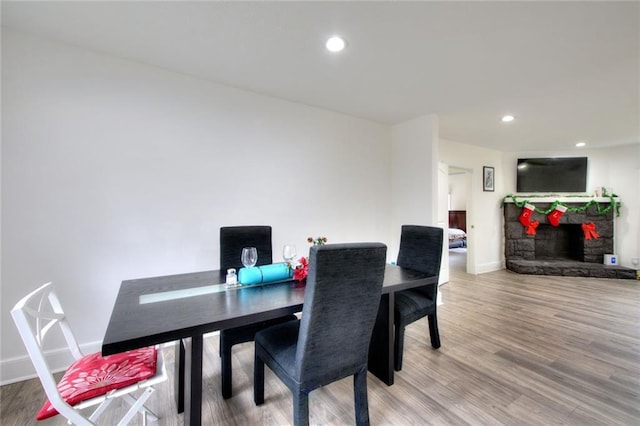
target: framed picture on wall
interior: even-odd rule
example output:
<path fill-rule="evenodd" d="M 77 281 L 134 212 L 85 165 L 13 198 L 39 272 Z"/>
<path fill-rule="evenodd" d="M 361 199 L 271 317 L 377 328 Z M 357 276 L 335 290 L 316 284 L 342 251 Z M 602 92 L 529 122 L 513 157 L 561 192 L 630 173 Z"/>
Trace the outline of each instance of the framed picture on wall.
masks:
<path fill-rule="evenodd" d="M 495 178 L 494 167 L 483 166 L 483 191 L 494 191 L 495 189 Z"/>

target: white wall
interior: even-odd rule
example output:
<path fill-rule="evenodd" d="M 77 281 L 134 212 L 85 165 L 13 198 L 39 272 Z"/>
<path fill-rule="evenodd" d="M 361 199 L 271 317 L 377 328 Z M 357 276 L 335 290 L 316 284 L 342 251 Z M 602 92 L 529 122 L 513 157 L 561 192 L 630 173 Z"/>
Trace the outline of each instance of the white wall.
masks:
<path fill-rule="evenodd" d="M 450 208 L 449 210 L 467 210 L 467 200 L 468 196 L 467 191 L 467 177 L 466 172 L 457 172 L 459 173 L 449 174 L 448 178 L 449 182 Z"/>
<path fill-rule="evenodd" d="M 504 268 L 503 229 L 501 203 L 504 192 L 504 183 L 501 177 L 501 153 L 497 151 L 447 140 L 440 138 L 438 150 L 439 160 L 449 165 L 469 170 L 471 182 L 471 187 L 467 195 L 467 222 L 468 244 L 467 272 L 474 274 L 482 273 Z M 495 168 L 495 192 L 484 192 L 482 186 L 483 166 L 490 166 Z"/>
<path fill-rule="evenodd" d="M 438 190 L 437 217 L 436 224 L 443 228 L 443 247 L 439 279 L 439 284 L 449 282 L 450 275 L 449 262 L 448 238 L 447 237 L 449 224 L 448 205 L 449 173 L 448 165 L 442 162 L 438 162 L 437 167 L 437 182 Z"/>
<path fill-rule="evenodd" d="M 640 228 L 638 222 L 640 214 L 640 144 L 602 149 L 553 151 L 504 153 L 503 158 L 503 164 L 505 187 L 505 194 L 516 193 L 516 170 L 517 158 L 538 157 L 567 157 L 586 156 L 588 160 L 587 191 L 592 194 L 596 187 L 606 187 L 612 189 L 614 193 L 618 195 L 621 202 L 620 216 L 615 218 L 614 233 L 614 246 L 621 265 L 631 267 L 631 259 L 640 257 Z"/>
<path fill-rule="evenodd" d="M 437 177 L 438 171 L 438 121 L 436 116 L 426 115 L 392 127 L 391 188 L 391 229 L 395 234 L 390 244 L 390 259 L 395 260 L 399 249 L 400 229 L 403 224 L 424 225 L 437 226 L 438 211 L 437 207 L 438 187 Z"/>
<path fill-rule="evenodd" d="M 1 380 L 21 376 L 25 353 L 8 311 L 21 296 L 45 282 L 53 280 L 81 342 L 95 349 L 102 339 L 119 284 L 124 279 L 218 268 L 218 228 L 225 225 L 272 224 L 276 260 L 284 242 L 296 243 L 301 256 L 307 248 L 306 236 L 328 236 L 329 242 L 390 241 L 390 127 L 379 124 L 230 88 L 152 67 L 24 35 L 2 29 L 2 185 Z"/>

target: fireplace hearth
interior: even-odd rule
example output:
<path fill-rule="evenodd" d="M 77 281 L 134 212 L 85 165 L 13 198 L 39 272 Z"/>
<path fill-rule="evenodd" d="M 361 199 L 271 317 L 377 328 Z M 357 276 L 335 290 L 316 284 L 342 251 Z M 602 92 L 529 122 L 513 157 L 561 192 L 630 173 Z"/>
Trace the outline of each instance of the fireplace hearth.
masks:
<path fill-rule="evenodd" d="M 512 202 L 504 202 L 505 256 L 507 269 L 524 274 L 594 277 L 601 278 L 623 278 L 636 279 L 636 273 L 633 269 L 617 266 L 608 266 L 603 264 L 605 254 L 613 253 L 614 224 L 613 209 L 604 214 L 599 214 L 594 204 L 582 211 L 568 212 L 561 217 L 557 227 L 550 225 L 545 216 L 534 212 L 530 220 L 539 222 L 535 235 L 526 235 L 524 226 L 518 221 L 523 209 Z M 590 222 L 595 224 L 599 238 L 589 240 L 585 239 L 581 224 Z M 539 203 L 533 203 L 539 210 L 546 211 L 551 207 L 551 202 Z M 584 203 L 565 203 L 569 207 L 584 207 Z M 600 207 L 605 208 L 609 203 L 602 202 Z"/>

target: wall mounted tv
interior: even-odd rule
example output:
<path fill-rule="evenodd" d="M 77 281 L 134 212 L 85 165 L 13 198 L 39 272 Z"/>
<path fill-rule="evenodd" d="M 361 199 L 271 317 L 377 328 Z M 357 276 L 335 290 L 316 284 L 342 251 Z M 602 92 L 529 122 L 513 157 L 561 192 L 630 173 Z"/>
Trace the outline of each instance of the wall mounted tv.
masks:
<path fill-rule="evenodd" d="M 586 192 L 587 172 L 587 157 L 565 157 L 563 158 L 525 158 L 517 160 L 517 192 L 578 192 L 582 193 Z"/>

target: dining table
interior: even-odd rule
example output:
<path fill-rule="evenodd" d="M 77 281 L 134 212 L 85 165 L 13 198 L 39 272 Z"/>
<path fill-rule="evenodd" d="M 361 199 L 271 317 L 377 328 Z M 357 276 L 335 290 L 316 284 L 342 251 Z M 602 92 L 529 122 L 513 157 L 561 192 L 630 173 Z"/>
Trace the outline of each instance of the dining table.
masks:
<path fill-rule="evenodd" d="M 206 333 L 245 325 L 303 311 L 305 284 L 293 280 L 247 285 L 229 286 L 225 284 L 226 271 L 212 270 L 146 278 L 130 279 L 122 282 L 118 291 L 102 344 L 102 355 L 109 355 L 139 348 L 176 341 L 176 375 L 175 380 L 177 409 L 184 412 L 184 425 L 201 425 L 202 415 L 203 338 Z M 369 350 L 368 369 L 378 378 L 388 385 L 392 385 L 394 381 L 393 354 L 394 292 L 426 285 L 437 285 L 438 277 L 390 264 L 386 264 L 381 300 Z"/>

